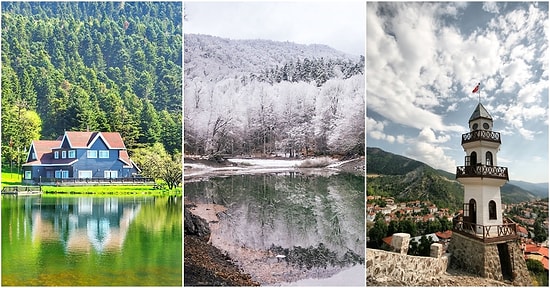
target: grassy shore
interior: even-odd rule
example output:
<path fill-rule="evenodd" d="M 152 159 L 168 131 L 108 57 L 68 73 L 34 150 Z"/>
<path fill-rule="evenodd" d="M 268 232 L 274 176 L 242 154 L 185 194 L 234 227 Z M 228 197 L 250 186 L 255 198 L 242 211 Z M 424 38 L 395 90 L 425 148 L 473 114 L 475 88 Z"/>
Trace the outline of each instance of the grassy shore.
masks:
<path fill-rule="evenodd" d="M 182 196 L 182 188 L 180 187 L 170 190 L 166 188 L 155 189 L 154 185 L 100 185 L 78 186 L 44 186 L 43 184 L 42 189 L 43 193 L 50 195 L 56 195 L 60 196 L 65 195 L 75 195 L 114 196 L 112 195 L 121 196 L 125 195 L 132 196 L 137 196 L 141 195 L 148 196 L 162 196 L 173 195 Z M 14 173 L 10 173 L 8 169 L 2 169 L 2 177 L 1 181 L 2 187 L 6 186 L 21 185 L 21 175 Z"/>

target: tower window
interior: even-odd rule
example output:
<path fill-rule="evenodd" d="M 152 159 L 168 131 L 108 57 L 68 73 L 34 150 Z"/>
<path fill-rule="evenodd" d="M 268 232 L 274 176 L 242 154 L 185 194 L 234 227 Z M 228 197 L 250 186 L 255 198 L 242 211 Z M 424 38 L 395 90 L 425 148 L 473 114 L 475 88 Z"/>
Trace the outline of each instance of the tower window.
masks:
<path fill-rule="evenodd" d="M 490 128 L 489 124 L 487 123 L 483 123 L 483 128 L 487 130 Z"/>
<path fill-rule="evenodd" d="M 495 201 L 491 200 L 488 205 L 489 211 L 489 219 L 491 220 L 495 220 L 497 219 L 496 206 L 496 205 Z"/>
<path fill-rule="evenodd" d="M 474 129 L 472 130 L 477 130 L 478 128 L 478 124 L 476 123 L 474 123 L 472 127 Z"/>
<path fill-rule="evenodd" d="M 493 166 L 493 162 L 492 153 L 488 151 L 487 153 L 486 151 L 486 166 Z"/>
<path fill-rule="evenodd" d="M 477 165 L 477 154 L 474 150 L 470 155 L 470 165 L 468 166 L 473 166 Z"/>

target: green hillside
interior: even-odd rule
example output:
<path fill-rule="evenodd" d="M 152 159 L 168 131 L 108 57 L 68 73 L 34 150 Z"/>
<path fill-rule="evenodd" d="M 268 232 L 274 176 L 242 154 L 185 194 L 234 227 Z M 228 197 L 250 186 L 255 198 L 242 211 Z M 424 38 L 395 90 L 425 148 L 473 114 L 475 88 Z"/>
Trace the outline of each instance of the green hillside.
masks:
<path fill-rule="evenodd" d="M 430 201 L 440 207 L 446 207 L 458 209 L 462 208 L 463 196 L 463 186 L 455 179 L 455 175 L 448 172 L 437 170 L 421 162 L 402 156 L 390 153 L 378 148 L 373 148 L 367 147 L 367 175 L 369 176 L 367 182 L 367 195 L 378 195 L 394 197 L 398 201 L 408 201 L 413 200 Z M 514 185 L 507 183 L 501 189 L 502 199 L 503 203 L 515 203 L 523 201 L 528 201 L 535 198 L 532 193 Z"/>
<path fill-rule="evenodd" d="M 169 152 L 181 151 L 182 75 L 182 7 L 180 2 L 2 2 L 2 76 L 1 80 L 2 104 L 2 162 L 23 161 L 32 139 L 55 139 L 66 131 L 116 131 L 121 133 L 129 150 L 160 141 Z"/>

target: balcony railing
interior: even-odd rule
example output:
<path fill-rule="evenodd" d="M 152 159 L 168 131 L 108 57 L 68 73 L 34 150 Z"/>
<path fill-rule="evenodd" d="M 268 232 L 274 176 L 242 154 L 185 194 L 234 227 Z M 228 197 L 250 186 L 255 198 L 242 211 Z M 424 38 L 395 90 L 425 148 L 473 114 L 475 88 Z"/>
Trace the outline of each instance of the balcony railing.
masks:
<path fill-rule="evenodd" d="M 501 225 L 490 225 L 486 226 L 468 222 L 462 221 L 460 216 L 453 219 L 453 231 L 468 237 L 476 239 L 482 241 L 486 243 L 492 243 L 501 241 L 512 240 L 516 239 L 520 236 L 517 233 L 517 224 L 511 221 L 507 221 Z"/>
<path fill-rule="evenodd" d="M 503 179 L 508 181 L 509 179 L 507 167 L 493 166 L 477 165 L 479 166 L 458 166 L 456 173 L 456 178 L 477 177 L 481 177 L 481 178 L 485 177 L 490 178 Z"/>
<path fill-rule="evenodd" d="M 501 142 L 500 133 L 491 131 L 481 130 L 476 130 L 468 133 L 462 134 L 462 144 L 481 140 L 499 143 L 500 144 Z"/>

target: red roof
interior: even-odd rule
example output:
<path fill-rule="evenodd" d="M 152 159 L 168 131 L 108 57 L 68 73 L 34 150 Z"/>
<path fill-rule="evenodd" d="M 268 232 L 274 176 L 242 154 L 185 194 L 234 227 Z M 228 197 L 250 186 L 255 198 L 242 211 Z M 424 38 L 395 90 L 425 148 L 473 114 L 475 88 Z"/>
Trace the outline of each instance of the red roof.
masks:
<path fill-rule="evenodd" d="M 542 247 L 531 244 L 527 244 L 526 247 L 526 253 L 537 254 L 541 255 L 547 258 L 549 257 L 548 252 L 548 247 Z"/>
<path fill-rule="evenodd" d="M 384 238 L 381 240 L 389 246 L 391 246 L 391 244 L 393 236 L 389 236 Z"/>
<path fill-rule="evenodd" d="M 53 159 L 51 152 L 52 147 L 59 147 L 62 141 L 54 140 L 33 140 L 31 144 L 31 148 L 35 147 L 34 148 L 36 159 L 28 162 L 23 165 L 33 165 L 40 164 L 46 162 L 51 162 Z"/>
<path fill-rule="evenodd" d="M 450 239 L 452 236 L 452 231 L 450 230 L 446 230 L 448 231 L 441 232 L 437 232 L 435 233 L 438 238 L 443 239 Z"/>
<path fill-rule="evenodd" d="M 106 145 L 111 149 L 124 149 L 126 148 L 119 132 L 88 132 L 66 131 L 64 137 L 64 139 L 68 140 L 71 148 L 88 148 L 96 139 L 100 137 L 104 140 Z"/>
<path fill-rule="evenodd" d="M 89 132 L 67 131 L 63 137 L 59 137 L 58 140 L 34 140 L 31 145 L 33 147 L 36 154 L 36 160 L 33 160 L 24 164 L 25 166 L 46 164 L 50 165 L 54 164 L 69 165 L 78 160 L 75 159 L 65 158 L 54 159 L 53 156 L 52 149 L 60 148 L 64 140 L 67 141 L 71 148 L 89 148 L 98 138 L 102 138 L 106 145 L 111 149 L 119 150 L 119 160 L 125 163 L 126 166 L 134 166 L 134 165 L 129 156 L 121 136 L 119 132 Z"/>
<path fill-rule="evenodd" d="M 522 226 L 518 225 L 517 228 L 517 229 L 519 233 L 528 234 L 528 233 L 527 229 Z"/>

